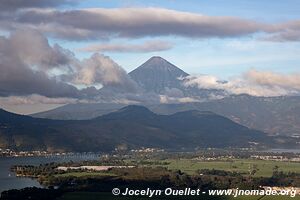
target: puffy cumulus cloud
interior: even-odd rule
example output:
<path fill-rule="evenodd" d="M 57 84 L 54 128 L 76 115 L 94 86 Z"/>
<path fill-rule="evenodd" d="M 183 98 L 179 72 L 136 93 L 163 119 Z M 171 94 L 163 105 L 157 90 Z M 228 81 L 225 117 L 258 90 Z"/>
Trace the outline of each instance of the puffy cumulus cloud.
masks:
<path fill-rule="evenodd" d="M 127 92 L 133 92 L 137 90 L 137 86 L 135 82 L 128 76 L 127 72 L 111 59 L 107 56 L 97 53 L 95 53 L 89 58 L 77 63 L 77 71 L 74 76 L 73 81 L 74 83 L 79 84 L 89 85 L 100 84 L 106 87 L 122 89 Z"/>
<path fill-rule="evenodd" d="M 43 8 L 56 7 L 62 5 L 73 5 L 79 2 L 77 1 L 79 0 L 1 0 L 0 9 L 2 11 L 11 11 L 24 8 Z"/>
<path fill-rule="evenodd" d="M 110 87 L 127 92 L 135 92 L 137 87 L 134 81 L 130 79 L 125 71 L 108 57 L 99 54 L 95 54 L 89 58 L 82 61 L 78 60 L 71 52 L 56 45 L 50 46 L 47 39 L 40 33 L 34 30 L 29 29 L 13 32 L 9 37 L 0 37 L 0 96 L 4 97 L 11 96 L 26 96 L 36 94 L 50 98 L 65 98 L 88 99 L 96 98 L 97 95 L 101 95 L 99 90 L 93 86 L 100 84 L 106 87 Z M 83 84 L 87 87 L 79 90 L 76 84 Z M 50 69 L 56 69 L 58 74 L 52 74 Z"/>
<path fill-rule="evenodd" d="M 121 43 L 115 44 L 100 44 L 92 45 L 85 47 L 79 49 L 79 51 L 93 52 L 115 52 L 134 53 L 142 53 L 155 52 L 168 50 L 172 48 L 173 44 L 169 42 L 158 40 L 153 40 L 151 41 L 147 41 L 141 44 L 119 44 Z"/>
<path fill-rule="evenodd" d="M 77 82 L 89 85 L 95 83 L 100 83 L 104 85 L 117 84 L 123 83 L 122 82 L 122 78 L 125 77 L 127 78 L 127 74 L 121 67 L 108 57 L 97 53 L 93 55 L 92 54 L 91 58 L 83 60 L 84 61 L 80 64 L 85 67 L 82 67 L 80 71 L 79 69 L 78 75 L 76 78 Z"/>
<path fill-rule="evenodd" d="M 180 79 L 184 81 L 184 85 L 187 86 L 196 86 L 203 89 L 218 89 L 217 87 L 219 86 L 220 82 L 219 82 L 217 77 L 208 75 L 203 75 L 199 76 L 190 76 L 182 78 Z"/>
<path fill-rule="evenodd" d="M 300 91 L 300 73 L 297 73 L 284 75 L 276 73 L 268 72 L 260 72 L 255 70 L 251 70 L 245 74 L 245 77 L 250 81 L 248 82 L 256 83 L 263 86 L 275 87 L 279 87 L 284 89 L 288 89 L 292 91 Z"/>
<path fill-rule="evenodd" d="M 35 93 L 49 97 L 74 97 L 79 95 L 77 89 L 73 86 L 59 81 L 55 79 L 51 79 L 46 72 L 44 72 L 40 64 L 54 64 L 50 62 L 43 62 L 46 60 L 52 60 L 56 63 L 62 62 L 63 65 L 65 61 L 58 55 L 59 59 L 55 58 L 57 52 L 49 46 L 38 43 L 26 44 L 31 46 L 33 51 L 23 42 L 24 46 L 16 43 L 20 40 L 21 33 L 14 33 L 10 38 L 0 37 L 0 96 L 21 95 L 33 94 Z M 32 38 L 40 36 L 38 33 L 32 31 Z M 25 38 L 29 40 L 31 39 L 27 33 L 25 33 Z M 38 52 L 36 48 L 41 48 Z"/>
<path fill-rule="evenodd" d="M 45 69 L 49 68 L 53 68 L 66 65 L 69 63 L 72 56 L 72 53 L 63 48 L 56 44 L 52 48 L 49 44 L 47 39 L 39 32 L 35 30 L 31 29 L 23 29 L 12 33 L 9 39 L 10 45 L 16 55 L 27 64 L 45 68 Z"/>
<path fill-rule="evenodd" d="M 231 79 L 227 81 L 223 81 L 214 76 L 205 75 L 197 76 L 190 76 L 185 79 L 183 84 L 187 87 L 197 87 L 200 89 L 210 89 L 223 90 L 231 94 L 248 94 L 254 96 L 275 96 L 296 95 L 300 95 L 300 73 L 296 74 L 289 74 L 287 75 L 270 72 L 262 72 L 255 70 L 250 70 L 244 74 L 240 77 L 236 77 Z"/>

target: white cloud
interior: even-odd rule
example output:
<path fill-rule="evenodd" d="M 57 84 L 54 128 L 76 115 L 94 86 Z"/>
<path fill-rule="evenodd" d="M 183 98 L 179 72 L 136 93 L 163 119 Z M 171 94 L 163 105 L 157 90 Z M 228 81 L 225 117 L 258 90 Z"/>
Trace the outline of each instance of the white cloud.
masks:
<path fill-rule="evenodd" d="M 78 61 L 75 66 L 77 67 L 75 74 L 71 75 L 72 81 L 76 84 L 83 84 L 88 86 L 92 86 L 95 84 L 100 84 L 104 86 L 118 87 L 119 88 L 129 92 L 129 91 L 133 92 L 133 91 L 137 90 L 137 86 L 135 82 L 129 77 L 126 71 L 111 59 L 107 56 L 101 55 L 103 54 L 96 53 L 89 58 L 82 61 Z"/>
<path fill-rule="evenodd" d="M 296 95 L 300 94 L 300 73 L 292 74 L 281 74 L 270 72 L 263 72 L 255 70 L 250 70 L 241 76 L 232 78 L 227 81 L 220 80 L 216 77 L 207 75 L 195 76 L 190 76 L 183 80 L 186 87 L 197 87 L 200 89 L 212 89 L 223 90 L 231 94 L 248 94 L 254 96 L 277 96 L 292 95 Z"/>
<path fill-rule="evenodd" d="M 171 97 L 167 95 L 159 95 L 160 99 L 160 101 L 159 102 L 163 104 L 181 103 L 185 103 L 200 102 L 200 100 L 196 98 L 188 97 Z"/>

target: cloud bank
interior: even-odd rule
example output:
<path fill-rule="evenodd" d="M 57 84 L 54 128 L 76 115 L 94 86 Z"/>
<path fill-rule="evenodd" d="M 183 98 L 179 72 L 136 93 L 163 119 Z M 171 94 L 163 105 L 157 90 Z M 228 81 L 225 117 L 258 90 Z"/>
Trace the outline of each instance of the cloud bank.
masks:
<path fill-rule="evenodd" d="M 117 8 L 113 9 L 95 8 L 72 10 L 40 9 L 44 6 L 47 7 L 56 6 L 57 2 L 64 4 L 70 3 L 70 1 L 47 1 L 45 0 L 40 2 L 31 0 L 33 3 L 28 3 L 28 6 L 22 4 L 26 1 L 19 1 L 15 8 L 22 8 L 10 13 L 0 14 L 0 24 L 2 30 L 14 30 L 20 28 L 29 27 L 34 28 L 53 37 L 69 40 L 98 40 L 96 39 L 108 40 L 114 38 L 137 38 L 163 36 L 178 36 L 190 38 L 221 38 L 249 36 L 258 33 L 266 33 L 264 40 L 275 41 L 299 41 L 300 21 L 290 21 L 282 23 L 261 23 L 257 21 L 227 16 L 208 16 L 195 13 L 185 12 L 160 8 Z M 2 9 L 12 6 L 13 3 L 7 3 L 11 1 L 6 1 L 2 4 Z M 34 8 L 23 9 L 27 7 L 36 7 Z"/>
<path fill-rule="evenodd" d="M 263 25 L 249 20 L 245 20 L 233 17 L 218 17 L 202 15 L 159 8 L 130 8 L 108 9 L 97 8 L 95 9 L 87 9 L 66 11 L 50 10 L 37 10 L 37 9 L 25 11 L 20 13 L 16 21 L 19 23 L 32 25 L 46 32 L 50 32 L 58 37 L 69 39 L 86 39 L 115 37 L 138 38 L 146 36 L 177 35 L 187 37 L 201 38 L 212 37 L 228 37 L 241 36 L 257 32 L 261 30 Z M 56 25 L 60 31 L 54 30 Z"/>
<path fill-rule="evenodd" d="M 24 8 L 48 8 L 55 7 L 63 5 L 73 5 L 79 2 L 78 1 L 78 0 L 37 0 L 1 0 L 0 9 L 2 11 L 13 11 Z"/>
<path fill-rule="evenodd" d="M 252 70 L 250 70 L 244 74 L 240 77 L 231 78 L 231 79 L 227 81 L 221 80 L 214 76 L 207 75 L 195 76 L 190 76 L 184 79 L 183 79 L 185 87 L 197 87 L 200 89 L 212 89 L 223 90 L 230 94 L 248 94 L 254 96 L 261 96 L 268 97 L 277 96 L 296 95 L 300 95 L 300 73 L 293 74 L 289 74 L 285 75 L 272 72 Z"/>

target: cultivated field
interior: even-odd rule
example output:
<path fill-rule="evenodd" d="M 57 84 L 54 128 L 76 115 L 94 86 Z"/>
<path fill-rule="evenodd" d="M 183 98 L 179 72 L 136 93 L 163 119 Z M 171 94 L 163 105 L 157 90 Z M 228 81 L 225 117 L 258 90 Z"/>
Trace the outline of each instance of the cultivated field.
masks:
<path fill-rule="evenodd" d="M 194 160 L 184 159 L 182 160 L 167 160 L 171 163 L 166 166 L 170 169 L 179 169 L 186 173 L 191 174 L 195 173 L 198 169 L 215 169 L 229 171 L 234 171 L 242 173 L 248 174 L 250 167 L 250 169 L 256 166 L 258 170 L 255 176 L 259 176 L 270 177 L 272 174 L 274 167 L 278 165 L 278 171 L 289 172 L 293 172 L 300 173 L 300 163 L 292 162 L 270 161 L 260 160 L 242 159 L 227 161 L 200 161 Z"/>

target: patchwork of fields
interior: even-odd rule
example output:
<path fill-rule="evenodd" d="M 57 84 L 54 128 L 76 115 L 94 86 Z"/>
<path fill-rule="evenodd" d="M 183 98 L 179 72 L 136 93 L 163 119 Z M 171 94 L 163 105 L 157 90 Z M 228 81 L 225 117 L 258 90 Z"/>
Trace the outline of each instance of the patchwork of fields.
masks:
<path fill-rule="evenodd" d="M 253 175 L 255 176 L 271 177 L 273 170 L 277 165 L 278 171 L 289 172 L 293 172 L 300 173 L 300 162 L 289 162 L 271 161 L 259 160 L 241 159 L 226 161 L 201 161 L 185 159 L 178 160 L 169 160 L 170 164 L 166 166 L 171 170 L 178 169 L 191 175 L 200 169 L 215 169 L 236 172 L 247 174 L 249 173 L 249 169 L 255 167 L 259 170 Z"/>

